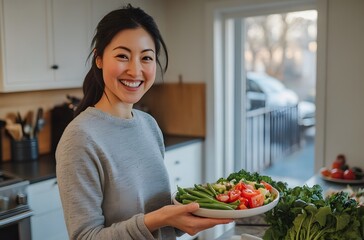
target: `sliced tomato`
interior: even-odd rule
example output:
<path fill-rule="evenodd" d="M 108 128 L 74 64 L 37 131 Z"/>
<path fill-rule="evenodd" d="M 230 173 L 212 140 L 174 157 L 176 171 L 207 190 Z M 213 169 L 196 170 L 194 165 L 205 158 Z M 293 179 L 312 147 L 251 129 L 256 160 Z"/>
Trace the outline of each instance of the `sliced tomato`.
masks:
<path fill-rule="evenodd" d="M 262 206 L 264 203 L 264 198 L 263 194 L 259 193 L 261 194 L 258 194 L 250 198 L 252 199 L 249 200 L 249 204 L 250 208 L 254 208 Z"/>
<path fill-rule="evenodd" d="M 218 194 L 216 197 L 217 200 L 221 202 L 228 202 L 229 200 L 229 195 L 227 194 Z"/>
<path fill-rule="evenodd" d="M 245 189 L 244 189 L 241 194 L 241 196 L 246 197 L 244 198 L 250 199 L 250 198 L 259 194 L 261 193 L 257 190 Z"/>
<path fill-rule="evenodd" d="M 248 209 L 248 208 L 244 203 L 240 203 L 237 208 L 239 210 L 241 210 Z"/>
<path fill-rule="evenodd" d="M 234 189 L 236 190 L 230 190 L 228 193 L 229 197 L 229 201 L 227 202 L 234 202 L 240 198 L 241 192 L 242 191 L 238 190 Z"/>
<path fill-rule="evenodd" d="M 231 190 L 228 192 L 229 198 L 229 202 L 233 202 L 239 199 L 241 194 L 241 191 L 239 190 L 234 189 L 236 190 Z"/>
<path fill-rule="evenodd" d="M 249 206 L 249 200 L 247 198 L 241 197 L 239 198 L 240 202 L 240 203 L 238 207 L 239 209 L 243 209 L 248 208 Z M 245 208 L 244 207 L 245 205 Z"/>
<path fill-rule="evenodd" d="M 271 191 L 272 187 L 270 184 L 264 181 L 261 181 L 261 184 L 264 185 L 265 188 L 269 191 Z"/>
<path fill-rule="evenodd" d="M 250 185 L 243 182 L 241 182 L 237 183 L 234 187 L 234 189 L 242 191 L 246 189 L 249 189 L 254 190 L 254 187 Z"/>

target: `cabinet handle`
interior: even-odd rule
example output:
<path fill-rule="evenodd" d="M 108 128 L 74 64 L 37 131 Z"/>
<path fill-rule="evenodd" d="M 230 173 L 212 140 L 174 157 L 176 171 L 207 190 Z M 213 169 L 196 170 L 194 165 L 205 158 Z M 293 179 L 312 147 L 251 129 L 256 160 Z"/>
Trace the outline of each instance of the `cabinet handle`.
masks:
<path fill-rule="evenodd" d="M 51 69 L 56 70 L 60 67 L 59 66 L 55 64 L 56 65 L 52 65 L 51 68 Z"/>

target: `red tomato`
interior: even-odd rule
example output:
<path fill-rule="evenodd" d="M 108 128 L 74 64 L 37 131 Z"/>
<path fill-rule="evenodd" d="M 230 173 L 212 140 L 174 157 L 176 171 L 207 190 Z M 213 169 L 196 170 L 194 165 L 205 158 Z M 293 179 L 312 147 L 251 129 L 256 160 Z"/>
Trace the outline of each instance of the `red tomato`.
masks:
<path fill-rule="evenodd" d="M 241 197 L 240 198 L 240 203 L 238 207 L 240 209 L 244 209 L 248 208 L 249 204 L 249 200 L 247 198 Z"/>
<path fill-rule="evenodd" d="M 355 172 L 350 169 L 346 169 L 348 170 L 345 170 L 343 174 L 343 178 L 349 180 L 354 180 L 356 179 L 356 175 Z"/>
<path fill-rule="evenodd" d="M 249 189 L 254 190 L 254 187 L 248 184 L 241 182 L 237 183 L 234 188 L 234 189 L 242 191 L 245 189 Z"/>
<path fill-rule="evenodd" d="M 237 208 L 239 210 L 241 210 L 248 209 L 248 208 L 244 203 L 240 203 Z"/>
<path fill-rule="evenodd" d="M 259 182 L 264 185 L 265 188 L 269 191 L 271 191 L 272 187 L 270 184 L 264 181 Z"/>
<path fill-rule="evenodd" d="M 227 202 L 233 202 L 239 199 L 241 194 L 241 191 L 239 190 L 230 190 L 228 193 L 229 197 L 229 201 Z"/>
<path fill-rule="evenodd" d="M 335 168 L 331 170 L 331 177 L 337 179 L 342 179 L 343 177 L 343 171 L 341 169 Z"/>
<path fill-rule="evenodd" d="M 256 190 L 246 189 L 242 191 L 241 196 L 242 196 L 248 199 L 252 198 L 252 197 L 257 195 L 261 193 L 260 192 Z"/>
<path fill-rule="evenodd" d="M 249 204 L 250 208 L 254 208 L 262 206 L 264 203 L 264 195 L 261 193 L 258 194 L 252 197 L 251 198 L 249 202 Z"/>
<path fill-rule="evenodd" d="M 229 200 L 229 195 L 227 194 L 218 194 L 216 197 L 217 200 L 221 202 L 228 202 Z"/>
<path fill-rule="evenodd" d="M 338 169 L 342 167 L 343 166 L 343 162 L 341 161 L 335 160 L 332 164 L 332 169 L 336 169 L 337 168 Z"/>
<path fill-rule="evenodd" d="M 331 175 L 331 171 L 330 170 L 326 168 L 322 168 L 321 171 L 320 171 L 323 176 L 330 177 Z"/>

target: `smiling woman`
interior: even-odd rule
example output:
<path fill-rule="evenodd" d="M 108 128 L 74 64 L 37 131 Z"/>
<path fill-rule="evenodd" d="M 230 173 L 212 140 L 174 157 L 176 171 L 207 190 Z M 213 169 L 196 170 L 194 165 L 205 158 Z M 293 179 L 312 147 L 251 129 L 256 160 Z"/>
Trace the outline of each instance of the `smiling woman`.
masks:
<path fill-rule="evenodd" d="M 153 19 L 141 9 L 129 6 L 110 12 L 99 23 L 92 44 L 92 67 L 85 78 L 83 87 L 84 97 L 76 110 L 76 116 L 64 131 L 56 150 L 57 176 L 66 224 L 70 239 L 95 239 L 99 240 L 122 239 L 170 240 L 185 232 L 192 235 L 218 224 L 230 223 L 233 219 L 198 218 L 191 213 L 200 207 L 195 203 L 179 206 L 172 205 L 168 174 L 164 162 L 165 150 L 162 133 L 156 121 L 152 116 L 133 107 L 154 84 L 158 64 L 162 71 L 167 70 L 168 58 L 165 44 Z M 160 49 L 163 49 L 167 60 L 163 68 L 159 62 Z"/>

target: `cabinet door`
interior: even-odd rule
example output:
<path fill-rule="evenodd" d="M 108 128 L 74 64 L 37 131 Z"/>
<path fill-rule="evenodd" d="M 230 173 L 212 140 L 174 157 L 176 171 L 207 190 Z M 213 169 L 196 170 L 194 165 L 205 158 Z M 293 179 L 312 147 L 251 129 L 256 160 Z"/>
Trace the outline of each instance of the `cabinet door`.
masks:
<path fill-rule="evenodd" d="M 202 176 L 201 178 L 202 172 L 201 168 L 202 156 L 202 142 L 197 142 L 184 146 L 174 149 L 165 152 L 165 163 L 169 176 L 171 191 L 173 194 L 177 189 L 177 185 L 181 187 L 193 187 L 194 184 L 201 182 Z"/>
<path fill-rule="evenodd" d="M 48 240 L 68 239 L 67 231 L 64 219 L 63 211 L 60 198 L 59 191 L 56 179 L 52 179 L 32 184 L 28 188 L 28 194 L 29 204 L 30 208 L 34 211 L 34 215 L 31 218 L 31 227 L 32 239 L 35 240 L 50 239 Z"/>
<path fill-rule="evenodd" d="M 91 50 L 90 46 L 92 38 L 91 21 L 91 0 L 61 0 L 52 0 L 52 17 L 53 27 L 52 27 L 54 55 L 54 65 L 56 65 L 54 85 L 61 87 L 80 87 L 87 72 L 90 66 L 87 61 L 87 58 Z"/>
<path fill-rule="evenodd" d="M 90 51 L 90 45 L 92 38 L 92 31 L 91 27 L 92 15 L 91 0 L 79 0 L 75 1 L 69 0 L 0 0 L 0 10 L 3 14 L 0 18 L 0 29 L 1 45 L 2 57 L 1 55 L 2 78 L 0 81 L 0 92 L 6 92 L 81 87 L 83 80 L 90 65 L 87 62 L 87 58 Z"/>
<path fill-rule="evenodd" d="M 53 78 L 53 71 L 48 66 L 52 63 L 47 51 L 48 41 L 50 36 L 47 30 L 47 7 L 46 0 L 2 0 L 2 5 L 1 26 L 1 43 L 3 76 L 2 85 L 2 91 L 14 91 L 26 89 L 34 89 L 39 85 L 46 83 Z"/>

